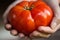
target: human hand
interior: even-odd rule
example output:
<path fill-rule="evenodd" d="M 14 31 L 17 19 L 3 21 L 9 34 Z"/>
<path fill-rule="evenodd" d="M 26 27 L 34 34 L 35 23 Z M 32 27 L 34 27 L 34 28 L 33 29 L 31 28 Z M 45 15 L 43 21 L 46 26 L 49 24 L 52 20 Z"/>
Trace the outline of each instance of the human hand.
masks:
<path fill-rule="evenodd" d="M 17 0 L 15 1 L 8 7 L 3 16 L 4 24 L 5 24 L 5 28 L 9 31 L 10 31 L 11 34 L 15 36 L 20 35 L 20 37 L 24 37 L 24 34 L 22 33 L 18 33 L 17 30 L 13 29 L 11 24 L 9 23 L 7 19 L 7 15 L 10 9 L 23 0 L 17 1 L 19 0 Z"/>
<path fill-rule="evenodd" d="M 51 35 L 49 33 L 51 32 L 51 33 L 53 33 L 52 29 L 50 27 L 43 27 L 42 26 L 38 28 L 39 31 L 41 31 L 41 32 L 38 32 L 38 31 L 34 31 L 33 33 L 31 33 L 31 35 L 33 34 L 34 36 L 37 36 L 37 33 L 40 37 L 47 37 Z M 12 29 L 12 25 L 11 25 L 8 23 L 8 24 L 6 24 L 6 27 L 7 29 L 11 29 L 11 32 L 13 35 L 20 34 L 21 35 L 21 33 L 19 33 L 15 29 Z M 45 31 L 46 28 L 48 28 L 49 29 L 49 31 Z M 42 30 L 46 33 L 42 33 Z M 7 21 L 5 20 L 5 23 L 7 23 Z M 34 35 L 35 32 L 36 34 Z M 24 34 L 22 34 L 24 36 Z M 43 28 L 44 28 L 44 31 Z M 49 31 L 51 31 L 49 32 Z M 6 18 L 5 18 L 6 19 Z M 10 27 L 9 26 L 10 26 Z M 42 29 L 42 30 L 41 29 Z"/>
<path fill-rule="evenodd" d="M 12 28 L 12 24 L 11 26 L 7 21 L 8 21 L 6 15 L 7 17 L 8 10 L 12 9 L 11 8 L 11 6 L 9 6 L 9 9 L 5 12 L 4 17 L 4 21 L 6 25 L 5 29 L 6 28 L 7 29 L 12 29 Z M 12 34 L 16 34 L 19 33 L 15 30 L 12 31 L 12 30 L 11 31 Z M 12 5 L 13 5 L 13 4 L 12 3 Z M 14 31 L 14 32 L 13 33 L 13 31 Z"/>
<path fill-rule="evenodd" d="M 38 28 L 38 31 L 33 32 L 32 35 L 33 37 L 39 37 L 40 34 L 40 32 L 44 32 L 44 33 L 47 33 L 49 35 L 53 34 L 53 33 L 55 33 L 58 29 L 60 29 L 60 18 L 59 17 L 60 17 L 60 8 L 59 8 L 59 3 L 58 3 L 58 0 L 44 0 L 47 4 L 49 4 L 53 10 L 54 12 L 54 17 L 50 25 L 50 27 L 48 26 L 46 28 L 45 26 L 41 26 Z M 36 32 L 38 33 L 36 34 Z M 46 36 L 49 37 L 49 36 Z M 39 31 L 41 31 L 39 32 Z M 53 3 L 53 4 L 52 3 Z M 51 4 L 52 4 L 52 5 Z M 35 34 L 36 34 L 36 35 Z M 40 36 L 41 37 L 41 36 Z"/>

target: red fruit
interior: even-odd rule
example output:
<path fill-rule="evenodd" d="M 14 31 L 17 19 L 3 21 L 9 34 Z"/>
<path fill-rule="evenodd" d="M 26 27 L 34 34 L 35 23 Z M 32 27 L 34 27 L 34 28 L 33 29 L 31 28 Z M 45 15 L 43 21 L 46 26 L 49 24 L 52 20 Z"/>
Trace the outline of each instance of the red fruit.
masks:
<path fill-rule="evenodd" d="M 41 1 L 37 1 L 31 2 L 33 1 L 27 2 L 29 1 L 24 1 L 18 4 L 10 10 L 9 14 L 8 15 L 8 21 L 12 24 L 13 28 L 17 30 L 19 32 L 21 32 L 25 34 L 26 35 L 28 35 L 35 30 L 40 26 L 45 26 L 49 25 L 49 24 L 51 21 L 53 17 L 53 12 L 49 6 L 43 2 Z"/>

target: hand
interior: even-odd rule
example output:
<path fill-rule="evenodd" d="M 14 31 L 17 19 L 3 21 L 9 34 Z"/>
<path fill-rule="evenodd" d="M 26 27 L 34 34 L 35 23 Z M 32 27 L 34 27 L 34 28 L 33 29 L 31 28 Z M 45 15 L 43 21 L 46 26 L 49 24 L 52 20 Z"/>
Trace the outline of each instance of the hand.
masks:
<path fill-rule="evenodd" d="M 13 29 L 12 30 L 12 25 L 10 24 L 6 24 L 5 26 L 6 30 L 10 31 L 11 34 L 15 36 L 19 35 L 21 39 L 23 36 L 24 38 L 24 34 L 22 33 L 18 33 L 17 30 Z"/>
<path fill-rule="evenodd" d="M 58 21 L 56 20 L 56 17 L 53 20 L 55 19 L 56 21 L 54 22 L 54 21 L 52 21 L 52 23 L 51 23 L 51 27 L 44 27 L 44 26 L 42 26 L 38 28 L 38 31 L 35 31 L 33 33 L 32 32 L 30 36 L 32 36 L 32 37 L 49 37 L 51 35 L 51 33 L 53 33 L 58 30 L 59 27 L 58 25 L 56 29 L 56 25 L 52 25 L 52 23 L 55 24 L 56 21 Z M 11 34 L 16 35 L 18 34 L 20 37 L 24 37 L 24 34 L 20 33 L 17 32 L 17 30 L 14 29 L 12 29 L 12 25 L 8 23 L 6 17 L 8 12 L 5 12 L 4 21 L 5 21 L 6 27 L 5 27 L 6 29 L 11 30 Z M 10 6 L 9 10 L 12 7 Z M 15 3 L 16 6 L 17 2 Z M 44 33 L 42 33 L 44 31 Z M 14 5 L 12 6 L 13 7 Z M 41 31 L 39 32 L 39 31 Z"/>
<path fill-rule="evenodd" d="M 8 24 L 7 15 L 10 9 L 23 0 L 17 1 L 19 0 L 17 0 L 15 1 L 8 7 L 3 16 L 4 24 L 5 24 L 5 28 L 9 31 L 10 31 L 11 34 L 15 36 L 18 35 L 20 35 L 20 37 L 24 37 L 24 34 L 22 33 L 18 33 L 17 30 L 13 29 L 12 30 L 12 26 L 9 22 Z"/>
<path fill-rule="evenodd" d="M 60 17 L 60 8 L 59 8 L 58 0 L 44 0 L 46 3 L 49 4 L 51 7 L 53 9 L 54 13 L 55 16 L 54 17 L 51 23 L 51 26 L 50 27 L 48 26 L 46 27 L 45 26 L 41 26 L 38 28 L 38 31 L 36 31 L 32 33 L 32 35 L 33 37 L 41 37 L 40 32 L 48 33 L 49 36 L 47 36 L 48 37 L 53 33 L 55 33 L 57 30 L 60 29 L 60 18 L 59 17 Z M 38 31 L 40 31 L 39 33 Z M 53 4 L 52 4 L 53 3 Z M 52 4 L 52 5 L 51 4 Z M 37 33 L 36 32 L 37 32 Z M 36 35 L 35 35 L 36 34 Z M 40 35 L 40 36 L 39 35 Z M 46 37 L 46 36 L 45 37 Z"/>

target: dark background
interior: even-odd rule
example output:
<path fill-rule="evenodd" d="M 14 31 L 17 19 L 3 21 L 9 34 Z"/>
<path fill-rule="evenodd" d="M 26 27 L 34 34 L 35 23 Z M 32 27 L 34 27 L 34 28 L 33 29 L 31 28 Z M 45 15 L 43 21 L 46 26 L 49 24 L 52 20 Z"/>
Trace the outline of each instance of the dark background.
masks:
<path fill-rule="evenodd" d="M 0 0 L 0 16 L 1 18 L 3 14 L 6 9 L 9 5 L 10 4 L 16 0 Z"/>
<path fill-rule="evenodd" d="M 11 35 L 10 32 L 5 30 L 2 17 L 6 9 L 11 3 L 15 1 L 16 0 L 0 0 L 0 40 L 19 40 L 19 39 L 18 35 L 17 37 Z M 35 40 L 60 40 L 60 30 L 59 30 L 50 37 L 48 39 L 44 38 L 34 39 Z"/>
<path fill-rule="evenodd" d="M 16 37 L 11 35 L 9 31 L 5 30 L 3 20 L 3 15 L 6 9 L 11 3 L 15 1 L 16 0 L 0 0 L 0 40 L 18 40 L 19 39 L 17 35 Z"/>

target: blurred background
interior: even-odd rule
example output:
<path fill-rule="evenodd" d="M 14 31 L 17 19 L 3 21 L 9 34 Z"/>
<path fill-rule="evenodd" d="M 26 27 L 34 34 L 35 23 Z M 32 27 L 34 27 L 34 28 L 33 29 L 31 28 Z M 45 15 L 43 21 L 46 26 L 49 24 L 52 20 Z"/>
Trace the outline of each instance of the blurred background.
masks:
<path fill-rule="evenodd" d="M 0 40 L 17 40 L 19 38 L 11 35 L 10 36 L 10 32 L 5 30 L 3 22 L 3 18 L 2 17 L 6 9 L 11 3 L 15 1 L 16 0 L 0 0 Z"/>
<path fill-rule="evenodd" d="M 22 39 L 21 39 L 17 36 L 12 36 L 9 31 L 5 30 L 3 22 L 3 18 L 2 17 L 6 9 L 11 3 L 15 1 L 16 0 L 0 0 L 0 40 L 24 40 Z M 48 39 L 44 38 L 38 38 L 40 39 L 37 38 L 32 40 L 60 40 L 60 30 L 59 30 L 50 37 Z"/>

